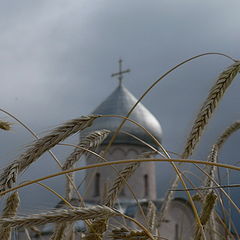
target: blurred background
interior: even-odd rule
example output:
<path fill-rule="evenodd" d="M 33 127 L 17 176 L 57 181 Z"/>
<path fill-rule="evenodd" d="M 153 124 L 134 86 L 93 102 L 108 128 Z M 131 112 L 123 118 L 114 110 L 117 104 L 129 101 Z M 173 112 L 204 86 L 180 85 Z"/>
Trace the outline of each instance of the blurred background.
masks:
<path fill-rule="evenodd" d="M 123 68 L 130 68 L 131 72 L 124 77 L 124 85 L 138 98 L 160 76 L 176 64 L 192 56 L 206 52 L 221 52 L 238 59 L 240 55 L 239 42 L 240 38 L 239 25 L 239 14 L 240 2 L 236 0 L 220 0 L 204 1 L 176 0 L 121 1 L 103 0 L 87 1 L 67 0 L 37 1 L 25 0 L 19 1 L 15 0 L 9 1 L 0 0 L 0 108 L 13 114 L 41 136 L 51 129 L 67 120 L 88 114 L 113 91 L 118 84 L 117 79 L 111 78 L 111 74 L 118 71 L 118 59 L 123 58 Z M 169 150 L 181 153 L 196 115 L 201 105 L 220 72 L 233 63 L 225 57 L 215 55 L 203 57 L 186 64 L 166 77 L 144 98 L 143 103 L 159 120 L 163 129 L 163 145 Z M 205 160 L 215 139 L 233 122 L 239 119 L 240 87 L 238 76 L 225 95 L 204 133 L 201 142 L 192 158 Z M 0 132 L 0 165 L 1 169 L 18 157 L 34 138 L 14 120 L 0 111 L 0 119 L 14 123 L 11 132 Z M 22 189 L 22 211 L 26 213 L 38 209 L 52 208 L 59 200 L 40 186 L 34 185 Z M 58 167 L 48 154 L 44 155 L 26 171 L 20 181 L 32 179 L 58 171 Z M 231 164 L 238 164 L 239 158 L 238 148 L 240 136 L 237 132 L 226 144 L 221 152 L 219 161 Z M 169 164 L 157 164 L 157 181 L 159 197 L 163 197 L 175 174 Z M 63 192 L 64 178 L 59 177 L 46 182 L 58 192 Z M 72 149 L 68 147 L 58 146 L 53 151 L 62 162 Z M 239 174 L 230 171 L 230 184 L 239 183 Z M 237 187 L 231 190 L 232 197 L 238 204 L 240 195 Z M 75 136 L 65 142 L 77 142 L 79 136 Z M 223 183 L 226 179 L 225 169 L 222 173 Z M 80 182 L 84 172 L 77 174 Z M 237 219 L 234 209 L 232 213 Z"/>

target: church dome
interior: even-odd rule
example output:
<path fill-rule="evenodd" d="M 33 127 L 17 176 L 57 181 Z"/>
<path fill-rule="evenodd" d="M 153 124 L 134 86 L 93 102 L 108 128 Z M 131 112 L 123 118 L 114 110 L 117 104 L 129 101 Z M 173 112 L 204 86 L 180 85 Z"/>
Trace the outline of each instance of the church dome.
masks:
<path fill-rule="evenodd" d="M 119 83 L 119 86 L 113 91 L 111 95 L 104 100 L 91 114 L 112 115 L 117 115 L 126 116 L 129 111 L 137 101 L 137 100 L 133 95 L 126 87 Z M 161 141 L 162 129 L 159 122 L 147 108 L 141 103 L 139 103 L 131 114 L 129 118 L 135 121 L 140 124 L 148 130 L 159 141 Z M 104 117 L 95 120 L 92 126 L 84 131 L 84 135 L 88 133 L 96 130 L 107 129 L 111 131 L 110 136 L 105 140 L 104 144 L 106 144 L 121 123 L 123 119 L 112 117 Z M 121 130 L 127 132 L 156 147 L 156 144 L 152 138 L 144 130 L 140 128 L 136 125 L 128 121 L 122 126 Z M 133 144 L 142 145 L 143 143 L 124 133 L 120 132 L 116 139 L 115 138 L 114 144 Z"/>

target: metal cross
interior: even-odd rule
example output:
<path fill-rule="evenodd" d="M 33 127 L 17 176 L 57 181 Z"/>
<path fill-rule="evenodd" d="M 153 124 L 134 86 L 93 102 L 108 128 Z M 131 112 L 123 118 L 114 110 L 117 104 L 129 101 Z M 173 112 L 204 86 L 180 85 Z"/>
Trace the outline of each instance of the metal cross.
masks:
<path fill-rule="evenodd" d="M 119 81 L 119 85 L 121 86 L 123 77 L 123 74 L 131 72 L 130 71 L 130 69 L 129 69 L 122 71 L 122 61 L 120 58 L 119 63 L 119 72 L 112 74 L 111 77 L 119 76 L 118 77 Z"/>

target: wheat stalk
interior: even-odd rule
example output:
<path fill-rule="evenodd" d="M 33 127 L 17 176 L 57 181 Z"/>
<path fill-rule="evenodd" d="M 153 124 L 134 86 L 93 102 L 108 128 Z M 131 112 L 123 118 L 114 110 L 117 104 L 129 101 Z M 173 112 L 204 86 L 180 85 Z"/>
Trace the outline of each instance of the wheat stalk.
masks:
<path fill-rule="evenodd" d="M 7 131 L 11 129 L 11 124 L 8 122 L 0 120 L 0 129 Z"/>
<path fill-rule="evenodd" d="M 108 130 L 102 129 L 104 130 L 98 130 L 91 133 L 78 144 L 79 148 L 75 148 L 74 152 L 70 154 L 70 155 L 67 159 L 63 165 L 62 169 L 65 170 L 70 169 L 78 160 L 81 156 L 82 154 L 86 154 L 87 153 L 86 149 L 90 150 L 92 151 L 104 141 L 109 134 L 111 132 Z"/>
<path fill-rule="evenodd" d="M 80 208 L 76 207 L 72 209 L 64 209 L 56 210 L 38 214 L 33 214 L 25 217 L 21 217 L 1 218 L 0 220 L 0 224 L 3 224 L 5 228 L 6 227 L 24 227 L 35 226 L 53 222 L 57 223 L 70 222 L 80 220 L 93 219 L 101 217 L 110 216 L 114 216 L 121 215 L 118 211 L 110 208 L 106 206 L 93 206 L 95 207 L 87 208 Z"/>
<path fill-rule="evenodd" d="M 25 169 L 32 163 L 42 155 L 42 154 L 50 149 L 60 142 L 64 140 L 71 135 L 76 133 L 90 126 L 95 119 L 99 117 L 98 115 L 84 116 L 77 119 L 70 120 L 61 126 L 55 129 L 47 135 L 35 141 L 35 143 L 24 153 L 16 160 L 6 168 L 0 177 L 0 192 L 12 187 L 16 180 L 17 175 Z"/>
<path fill-rule="evenodd" d="M 230 85 L 240 69 L 240 60 L 232 65 L 226 70 L 221 73 L 218 78 L 215 84 L 210 91 L 210 92 L 199 113 L 194 123 L 182 155 L 183 158 L 188 158 L 192 153 L 194 149 L 199 141 L 203 131 L 219 102 L 222 97 L 227 89 Z"/>
<path fill-rule="evenodd" d="M 7 200 L 6 205 L 3 211 L 2 217 L 0 218 L 7 218 L 12 217 L 16 215 L 16 212 L 20 202 L 19 196 L 18 192 L 15 192 L 9 196 Z M 3 225 L 0 225 L 0 239 L 3 240 L 10 240 L 11 234 L 11 227 L 7 227 Z"/>

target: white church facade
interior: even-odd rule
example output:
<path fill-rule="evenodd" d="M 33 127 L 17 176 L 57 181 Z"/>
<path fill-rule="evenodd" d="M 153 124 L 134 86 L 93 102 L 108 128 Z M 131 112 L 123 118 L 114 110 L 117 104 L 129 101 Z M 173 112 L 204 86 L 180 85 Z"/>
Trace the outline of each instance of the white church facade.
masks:
<path fill-rule="evenodd" d="M 145 215 L 147 215 L 147 206 L 151 200 L 157 208 L 157 212 L 161 210 L 162 200 L 157 198 L 156 175 L 155 162 L 140 163 L 140 165 L 129 179 L 128 182 L 121 191 L 119 195 L 116 207 L 120 208 L 126 214 L 136 219 L 146 225 L 145 219 L 135 199 L 136 197 L 144 210 L 146 210 Z M 148 133 L 133 123 L 126 121 L 112 144 L 105 157 L 109 161 L 113 161 L 127 159 L 135 159 L 149 152 L 154 152 L 148 145 L 158 149 L 158 145 Z M 160 224 L 158 230 L 163 238 L 171 240 L 192 239 L 194 228 L 194 216 L 191 207 L 185 199 L 174 199 L 170 204 L 165 214 L 164 221 Z M 126 116 L 137 100 L 129 90 L 122 84 L 122 74 L 128 72 L 129 70 L 122 71 L 121 60 L 119 62 L 119 72 L 112 76 L 119 76 L 119 84 L 115 90 L 93 111 L 93 114 L 109 115 Z M 104 196 L 104 191 L 106 187 L 111 186 L 112 181 L 118 176 L 111 166 L 107 166 L 99 169 L 89 169 L 86 173 L 86 184 L 87 188 L 85 197 L 85 201 L 94 204 L 100 203 Z M 160 124 L 156 117 L 141 103 L 138 104 L 131 114 L 129 118 L 138 123 L 146 129 L 160 142 L 162 141 L 162 129 Z M 123 119 L 115 117 L 97 119 L 93 126 L 85 130 L 87 135 L 91 131 L 106 129 L 110 130 L 112 134 L 110 134 L 100 147 L 99 152 L 104 151 L 114 133 L 121 123 Z M 92 155 L 86 159 L 87 164 L 92 164 L 100 161 L 96 157 Z M 124 165 L 116 165 L 115 168 L 119 171 L 125 167 Z M 137 227 L 129 222 L 132 228 Z"/>

